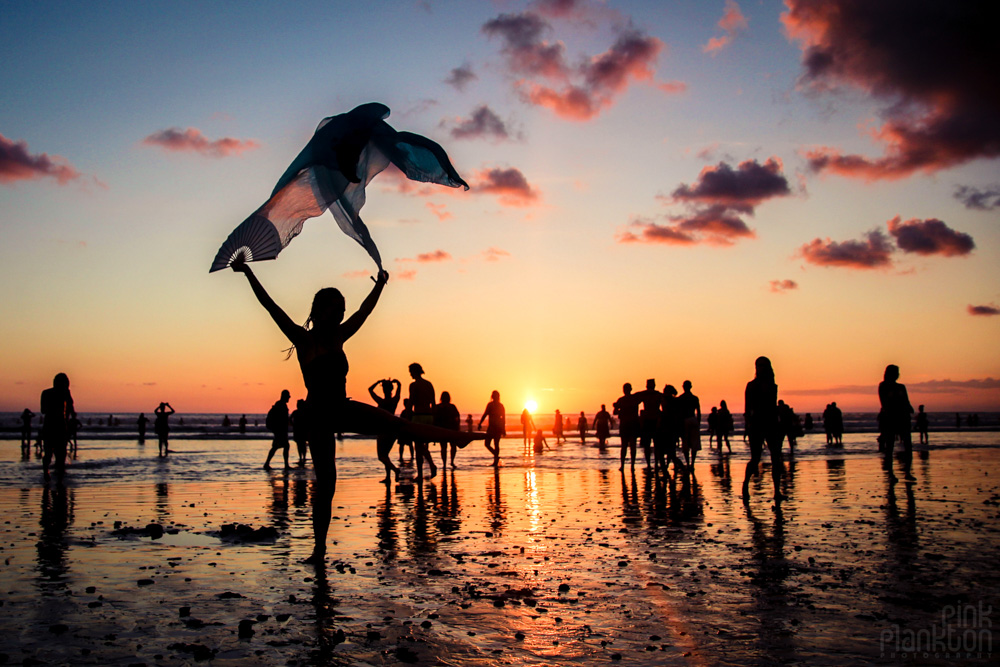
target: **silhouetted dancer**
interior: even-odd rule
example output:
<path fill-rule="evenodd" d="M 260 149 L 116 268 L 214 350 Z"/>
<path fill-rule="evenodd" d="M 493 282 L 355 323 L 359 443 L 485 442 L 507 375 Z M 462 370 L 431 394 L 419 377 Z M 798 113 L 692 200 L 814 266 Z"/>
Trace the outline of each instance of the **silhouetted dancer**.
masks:
<path fill-rule="evenodd" d="M 564 433 L 563 417 L 560 411 L 555 409 L 554 419 L 553 434 L 555 437 L 556 444 L 560 444 L 564 439 L 563 435 Z"/>
<path fill-rule="evenodd" d="M 632 395 L 632 385 L 626 382 L 623 386 L 623 395 L 613 403 L 613 414 L 617 415 L 619 420 L 619 433 L 621 444 L 621 459 L 620 470 L 624 469 L 626 453 L 631 452 L 631 465 L 635 465 L 636 444 L 639 433 L 639 400 L 636 395 Z"/>
<path fill-rule="evenodd" d="M 639 417 L 639 442 L 648 468 L 650 465 L 651 447 L 658 427 L 660 414 L 660 405 L 662 401 L 662 395 L 657 391 L 654 379 L 648 379 L 646 383 L 646 389 L 636 394 L 642 406 Z"/>
<path fill-rule="evenodd" d="M 427 425 L 434 425 L 435 391 L 433 385 L 423 377 L 424 371 L 419 363 L 414 362 L 409 365 L 408 369 L 413 381 L 409 386 L 409 396 L 411 403 L 412 414 L 411 421 L 416 424 Z M 423 462 L 426 461 L 430 469 L 429 478 L 433 478 L 437 473 L 437 468 L 429 452 L 429 442 L 418 438 L 414 438 L 414 445 L 416 452 L 417 480 L 423 480 Z"/>
<path fill-rule="evenodd" d="M 21 430 L 21 447 L 23 455 L 29 455 L 32 439 L 32 420 L 36 415 L 26 407 L 20 417 L 22 425 Z"/>
<path fill-rule="evenodd" d="M 729 453 L 731 453 L 730 436 L 733 432 L 734 428 L 734 420 L 725 400 L 721 400 L 718 416 L 718 444 L 720 455 L 723 439 Z"/>
<path fill-rule="evenodd" d="M 55 459 L 55 470 L 60 473 L 65 469 L 70 423 L 76 416 L 73 399 L 70 390 L 70 382 L 66 373 L 58 373 L 53 380 L 53 387 L 41 391 L 40 404 L 40 412 L 43 417 L 41 432 L 43 443 L 43 470 L 47 476 L 53 456 Z"/>
<path fill-rule="evenodd" d="M 588 421 L 583 411 L 581 411 L 579 417 L 577 421 L 577 429 L 581 440 L 581 444 L 585 444 L 586 437 L 588 428 Z"/>
<path fill-rule="evenodd" d="M 595 432 L 595 436 L 598 440 L 598 446 L 603 449 L 606 445 L 607 440 L 610 435 L 611 414 L 606 409 L 605 404 L 602 404 L 600 410 L 595 415 L 593 424 Z"/>
<path fill-rule="evenodd" d="M 693 474 L 696 454 L 701 449 L 700 440 L 700 432 L 701 412 L 699 398 L 691 392 L 692 384 L 689 380 L 685 380 L 682 385 L 683 391 L 677 399 L 681 416 L 683 420 L 681 439 L 683 453 L 688 470 Z"/>
<path fill-rule="evenodd" d="M 434 425 L 443 428 L 456 431 L 460 430 L 460 414 L 457 408 L 451 401 L 450 392 L 442 391 L 440 401 L 434 408 Z M 455 458 L 458 447 L 453 441 L 449 440 L 440 440 L 442 461 L 442 467 L 446 468 L 448 464 L 447 454 L 450 447 L 451 456 L 451 469 L 456 469 Z"/>
<path fill-rule="evenodd" d="M 783 472 L 782 444 L 783 438 L 777 410 L 777 388 L 770 360 L 763 356 L 757 358 L 755 362 L 756 377 L 747 384 L 745 392 L 745 429 L 748 436 L 751 453 L 751 457 L 747 464 L 742 490 L 742 496 L 745 503 L 749 502 L 749 479 L 756 474 L 765 442 L 771 456 L 771 469 L 775 500 L 779 501 L 785 498 L 781 493 L 781 480 Z"/>
<path fill-rule="evenodd" d="M 491 394 L 491 400 L 487 405 L 482 416 L 479 421 L 478 425 L 481 429 L 484 420 L 488 420 L 485 443 L 485 447 L 494 455 L 493 467 L 498 467 L 500 458 L 500 439 L 506 435 L 505 424 L 505 409 L 500 400 L 500 393 L 494 389 Z M 492 441 L 494 447 L 490 446 Z"/>
<path fill-rule="evenodd" d="M 298 399 L 296 403 L 296 408 L 289 417 L 290 424 L 292 431 L 292 438 L 296 444 L 298 455 L 298 466 L 304 466 L 307 460 L 308 444 L 308 435 L 309 431 L 307 413 L 304 399 Z"/>
<path fill-rule="evenodd" d="M 675 475 L 686 470 L 685 466 L 677 456 L 677 444 L 683 430 L 683 418 L 681 412 L 681 407 L 677 399 L 677 389 L 672 385 L 668 384 L 664 387 L 661 397 L 660 421 L 658 427 L 657 436 L 654 442 L 656 449 L 656 463 L 666 475 L 668 465 L 673 462 Z"/>
<path fill-rule="evenodd" d="M 168 444 L 169 428 L 168 417 L 176 412 L 168 402 L 161 402 L 158 407 L 154 411 L 154 430 L 158 438 L 158 455 L 162 457 L 166 456 L 169 452 Z"/>
<path fill-rule="evenodd" d="M 137 419 L 137 423 L 138 439 L 139 444 L 144 444 L 145 441 L 147 425 L 149 420 L 144 413 L 140 413 Z"/>
<path fill-rule="evenodd" d="M 283 390 L 278 401 L 274 403 L 266 415 L 265 426 L 274 435 L 270 449 L 263 467 L 264 470 L 271 470 L 270 463 L 274 454 L 281 448 L 283 454 L 285 470 L 290 469 L 289 460 L 289 417 L 288 402 L 291 397 L 289 390 Z"/>
<path fill-rule="evenodd" d="M 315 541 L 313 551 L 307 562 L 321 563 L 326 553 L 326 540 L 332 513 L 332 502 L 336 488 L 336 437 L 338 432 L 350 432 L 376 436 L 384 432 L 405 433 L 427 440 L 436 440 L 445 435 L 432 426 L 407 422 L 373 406 L 348 399 L 346 393 L 347 358 L 343 349 L 344 343 L 356 334 L 372 312 L 388 279 L 388 272 L 380 272 L 373 288 L 356 313 L 344 320 L 346 307 L 344 298 L 337 288 L 321 289 L 314 297 L 309 318 L 310 328 L 298 325 L 273 301 L 246 263 L 238 259 L 231 265 L 234 271 L 244 273 L 258 301 L 293 345 L 307 390 L 306 407 L 310 431 L 308 440 L 316 475 L 316 484 L 313 494 L 313 525 Z M 456 439 L 463 438 L 465 443 L 474 438 L 473 434 L 456 435 Z"/>
<path fill-rule="evenodd" d="M 369 394 L 376 406 L 391 415 L 395 415 L 395 411 L 401 397 L 401 382 L 396 379 L 389 378 L 375 381 L 368 389 Z M 377 435 L 376 442 L 378 460 L 382 462 L 385 469 L 385 476 L 381 483 L 389 484 L 394 475 L 398 480 L 399 469 L 390 461 L 390 455 L 396 439 L 395 435 L 391 433 Z M 381 387 L 381 396 L 375 392 L 375 387 Z"/>
<path fill-rule="evenodd" d="M 909 482 L 915 479 L 911 473 L 912 448 L 911 435 L 911 415 L 913 411 L 905 386 L 898 382 L 899 374 L 899 367 L 891 364 L 886 367 L 883 380 L 877 388 L 881 407 L 880 416 L 880 435 L 884 450 L 884 459 L 889 481 L 897 481 L 892 469 L 892 456 L 896 437 L 900 439 L 904 449 L 903 458 L 905 478 Z"/>
<path fill-rule="evenodd" d="M 520 421 L 522 429 L 522 435 L 524 451 L 527 451 L 530 442 L 531 442 L 534 429 L 534 424 L 532 416 L 529 410 L 526 408 L 521 412 Z"/>
<path fill-rule="evenodd" d="M 919 405 L 915 420 L 915 428 L 919 435 L 919 444 L 924 445 L 929 444 L 929 424 L 928 415 L 924 410 L 925 405 Z"/>

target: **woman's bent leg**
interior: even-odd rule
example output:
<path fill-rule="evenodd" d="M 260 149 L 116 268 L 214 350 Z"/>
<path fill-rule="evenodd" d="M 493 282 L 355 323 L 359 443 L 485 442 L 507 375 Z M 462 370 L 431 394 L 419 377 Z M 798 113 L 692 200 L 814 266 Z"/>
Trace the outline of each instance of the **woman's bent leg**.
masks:
<path fill-rule="evenodd" d="M 335 440 L 332 436 L 328 438 L 314 438 L 310 443 L 310 447 L 315 471 L 316 479 L 313 495 L 313 514 L 314 546 L 312 554 L 307 561 L 313 563 L 321 562 L 326 552 L 326 541 L 332 514 L 332 503 L 336 488 L 337 475 L 335 449 Z"/>

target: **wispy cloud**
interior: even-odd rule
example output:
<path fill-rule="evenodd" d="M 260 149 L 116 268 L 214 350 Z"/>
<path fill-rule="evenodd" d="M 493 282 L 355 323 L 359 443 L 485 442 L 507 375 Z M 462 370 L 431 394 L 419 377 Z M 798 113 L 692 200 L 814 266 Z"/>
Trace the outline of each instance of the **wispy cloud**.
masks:
<path fill-rule="evenodd" d="M 51 156 L 45 153 L 31 154 L 25 141 L 13 141 L 0 134 L 0 183 L 9 183 L 50 178 L 62 185 L 81 179 L 82 175 L 66 158 L 55 155 Z"/>
<path fill-rule="evenodd" d="M 963 186 L 961 185 L 956 188 L 953 197 L 963 203 L 967 209 L 988 211 L 1000 207 L 1000 186 L 994 186 L 984 190 L 971 186 Z"/>
<path fill-rule="evenodd" d="M 439 221 L 444 222 L 454 217 L 447 209 L 446 205 L 432 202 L 427 202 L 425 206 Z"/>
<path fill-rule="evenodd" d="M 205 156 L 218 158 L 239 155 L 244 152 L 258 148 L 259 144 L 254 140 L 243 140 L 227 137 L 215 140 L 209 140 L 199 129 L 190 127 L 184 130 L 177 128 L 170 128 L 153 133 L 143 139 L 142 144 L 148 146 L 159 147 L 172 152 L 194 152 Z"/>
<path fill-rule="evenodd" d="M 437 263 L 451 260 L 452 256 L 444 250 L 439 249 L 431 252 L 419 254 L 412 258 L 397 258 L 396 261 L 403 263 L 407 262 L 424 263 Z"/>
<path fill-rule="evenodd" d="M 794 280 L 788 279 L 780 279 L 778 280 L 773 280 L 769 281 L 769 290 L 774 293 L 784 293 L 789 291 L 798 289 L 798 284 Z"/>
<path fill-rule="evenodd" d="M 466 63 L 458 67 L 453 68 L 445 79 L 445 83 L 460 91 L 464 91 L 469 84 L 478 79 L 478 75 L 475 73 L 470 64 Z"/>
<path fill-rule="evenodd" d="M 742 13 L 738 4 L 733 0 L 726 0 L 724 12 L 722 17 L 716 25 L 725 33 L 721 36 L 713 37 L 702 47 L 702 51 L 714 56 L 730 44 L 737 34 L 748 28 L 748 20 Z"/>
<path fill-rule="evenodd" d="M 1000 95 L 983 93 L 996 79 L 994 63 L 1000 60 L 1000 41 L 993 38 L 991 14 L 982 3 L 912 2 L 908 0 L 823 0 L 786 0 L 787 11 L 780 17 L 790 37 L 802 44 L 804 73 L 800 81 L 803 86 L 822 95 L 844 87 L 855 88 L 885 101 L 884 124 L 871 130 L 871 135 L 884 146 L 884 155 L 875 158 L 845 153 L 834 147 L 819 147 L 806 153 L 812 170 L 871 180 L 905 178 L 917 172 L 933 172 L 980 158 L 1000 157 Z"/>
<path fill-rule="evenodd" d="M 487 261 L 491 262 L 495 262 L 511 256 L 509 252 L 495 247 L 491 247 L 482 253 L 483 258 Z"/>

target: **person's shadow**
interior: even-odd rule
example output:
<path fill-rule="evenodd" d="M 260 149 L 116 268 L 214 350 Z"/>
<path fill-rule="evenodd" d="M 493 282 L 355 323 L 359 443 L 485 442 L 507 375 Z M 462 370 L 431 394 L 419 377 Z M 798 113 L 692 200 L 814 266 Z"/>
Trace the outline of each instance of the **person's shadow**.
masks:
<path fill-rule="evenodd" d="M 68 588 L 66 577 L 69 568 L 66 555 L 69 545 L 65 535 L 74 518 L 74 500 L 72 488 L 67 486 L 57 477 L 57 481 L 46 481 L 42 491 L 42 500 L 39 524 L 40 530 L 37 545 L 37 557 L 38 585 L 44 595 L 52 595 L 63 594 Z"/>

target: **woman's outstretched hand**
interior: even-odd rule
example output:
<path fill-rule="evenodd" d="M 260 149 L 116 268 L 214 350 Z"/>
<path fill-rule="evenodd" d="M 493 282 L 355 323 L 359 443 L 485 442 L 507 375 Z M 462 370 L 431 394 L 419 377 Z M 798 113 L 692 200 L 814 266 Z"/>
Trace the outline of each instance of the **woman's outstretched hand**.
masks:
<path fill-rule="evenodd" d="M 384 285 L 388 282 L 389 276 L 388 271 L 383 270 L 378 273 L 377 278 L 373 278 L 373 281 L 378 285 Z"/>

